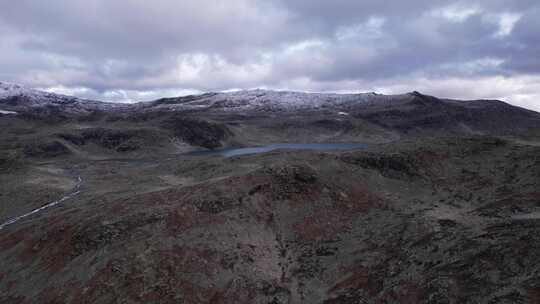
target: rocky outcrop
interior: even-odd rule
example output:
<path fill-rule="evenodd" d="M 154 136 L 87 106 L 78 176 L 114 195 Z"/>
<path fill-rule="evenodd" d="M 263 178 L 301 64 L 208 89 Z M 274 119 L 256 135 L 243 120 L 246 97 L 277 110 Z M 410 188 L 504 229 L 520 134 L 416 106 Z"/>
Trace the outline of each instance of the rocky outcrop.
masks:
<path fill-rule="evenodd" d="M 74 133 L 59 133 L 57 136 L 77 146 L 83 146 L 90 143 L 95 144 L 101 147 L 119 152 L 126 152 L 138 150 L 145 144 L 151 136 L 148 131 L 142 130 L 119 130 L 100 128 L 90 128 Z"/>
<path fill-rule="evenodd" d="M 39 143 L 30 144 L 24 147 L 23 151 L 26 156 L 31 157 L 38 157 L 45 158 L 56 157 L 70 154 L 72 152 L 64 145 L 58 141 L 53 141 L 49 142 Z"/>
<path fill-rule="evenodd" d="M 191 145 L 212 149 L 218 148 L 222 146 L 224 140 L 231 136 L 232 132 L 224 125 L 195 119 L 173 117 L 166 120 L 162 123 L 162 127 L 173 132 L 173 134 Z"/>

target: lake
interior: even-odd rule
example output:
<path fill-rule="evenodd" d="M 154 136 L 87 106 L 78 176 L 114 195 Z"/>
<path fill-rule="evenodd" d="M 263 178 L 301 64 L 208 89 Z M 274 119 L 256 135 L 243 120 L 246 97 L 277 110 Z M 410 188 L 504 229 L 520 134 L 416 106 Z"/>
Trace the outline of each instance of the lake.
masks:
<path fill-rule="evenodd" d="M 278 144 L 273 144 L 265 146 L 240 148 L 232 148 L 213 150 L 196 151 L 188 153 L 188 155 L 199 156 L 215 156 L 230 157 L 253 154 L 259 154 L 281 149 L 288 150 L 306 150 L 323 151 L 344 150 L 348 150 L 366 148 L 367 144 L 349 143 L 322 143 L 300 144 L 280 143 Z"/>

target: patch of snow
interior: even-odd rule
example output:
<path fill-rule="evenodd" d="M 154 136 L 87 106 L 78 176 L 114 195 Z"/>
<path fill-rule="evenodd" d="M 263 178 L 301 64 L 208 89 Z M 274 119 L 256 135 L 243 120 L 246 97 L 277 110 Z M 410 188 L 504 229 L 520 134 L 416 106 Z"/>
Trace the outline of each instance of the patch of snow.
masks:
<path fill-rule="evenodd" d="M 350 113 L 344 112 L 338 112 L 338 115 L 348 116 L 349 114 Z"/>
<path fill-rule="evenodd" d="M 15 115 L 18 113 L 13 111 L 0 110 L 0 114 L 9 115 Z"/>

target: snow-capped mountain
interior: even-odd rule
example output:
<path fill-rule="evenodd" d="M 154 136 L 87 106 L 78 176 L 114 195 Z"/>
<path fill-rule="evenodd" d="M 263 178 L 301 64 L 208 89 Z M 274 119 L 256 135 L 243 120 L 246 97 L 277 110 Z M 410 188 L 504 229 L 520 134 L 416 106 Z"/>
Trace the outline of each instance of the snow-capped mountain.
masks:
<path fill-rule="evenodd" d="M 397 95 L 384 95 L 373 93 L 343 94 L 331 93 L 311 93 L 288 91 L 277 91 L 256 89 L 221 93 L 210 93 L 194 96 L 160 99 L 154 103 L 156 108 L 191 109 L 204 109 L 208 108 L 217 109 L 221 109 L 229 111 L 250 111 L 254 110 L 277 111 L 287 111 L 317 109 L 358 105 L 369 105 L 375 103 L 381 104 L 391 102 L 395 102 L 406 99 L 410 99 L 409 94 Z"/>
<path fill-rule="evenodd" d="M 0 102 L 12 105 L 23 104 L 26 106 L 41 106 L 45 104 L 61 104 L 63 105 L 78 102 L 79 99 L 75 97 L 52 93 L 35 90 L 16 84 L 0 82 Z"/>
<path fill-rule="evenodd" d="M 415 92 L 398 95 L 384 95 L 373 93 L 343 94 L 261 90 L 249 90 L 230 92 L 210 93 L 128 104 L 111 103 L 82 99 L 74 97 L 40 91 L 9 83 L 0 83 L 0 110 L 4 116 L 11 115 L 15 112 L 22 117 L 28 116 L 41 119 L 64 119 L 98 117 L 93 114 L 111 115 L 111 119 L 160 119 L 166 116 L 179 114 L 208 116 L 215 115 L 270 115 L 283 114 L 307 117 L 317 116 L 330 117 L 337 116 L 340 121 L 344 119 L 351 120 L 359 119 L 364 123 L 368 123 L 386 128 L 407 131 L 421 129 L 453 130 L 460 133 L 463 129 L 480 130 L 488 133 L 492 131 L 514 133 L 540 125 L 540 114 L 535 112 L 512 106 L 504 102 L 489 100 L 466 101 L 441 99 Z"/>
<path fill-rule="evenodd" d="M 109 110 L 126 108 L 126 106 L 121 104 L 112 103 L 81 99 L 76 97 L 53 93 L 32 89 L 16 84 L 0 82 L 0 110 L 7 112 L 8 110 L 19 111 L 25 111 L 33 109 L 46 108 L 57 108 L 63 112 L 80 113 L 97 110 Z"/>
<path fill-rule="evenodd" d="M 0 82 L 0 110 L 8 110 L 19 111 L 29 108 L 58 108 L 65 112 L 100 110 L 104 111 L 113 110 L 175 111 L 192 110 L 217 110 L 230 112 L 275 111 L 288 111 L 317 110 L 329 108 L 341 109 L 351 107 L 375 105 L 393 104 L 412 99 L 410 94 L 396 95 L 384 95 L 373 93 L 343 94 L 331 93 L 310 93 L 289 91 L 255 90 L 246 90 L 230 92 L 208 93 L 199 95 L 160 99 L 156 101 L 127 104 L 112 103 L 81 99 L 76 97 L 30 89 L 20 85 Z"/>

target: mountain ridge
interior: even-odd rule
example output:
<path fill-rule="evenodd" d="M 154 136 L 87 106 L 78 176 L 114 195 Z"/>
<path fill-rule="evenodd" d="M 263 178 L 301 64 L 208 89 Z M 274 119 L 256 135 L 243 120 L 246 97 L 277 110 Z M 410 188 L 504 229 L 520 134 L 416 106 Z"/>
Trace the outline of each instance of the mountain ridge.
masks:
<path fill-rule="evenodd" d="M 17 85 L 0 85 L 0 97 L 0 115 L 23 121 L 51 124 L 58 126 L 81 125 L 99 128 L 108 125 L 109 130 L 101 134 L 118 135 L 117 129 L 124 129 L 127 125 L 138 130 L 152 128 L 151 132 L 158 131 L 161 135 L 176 138 L 189 145 L 210 148 L 223 148 L 231 146 L 244 146 L 263 145 L 281 142 L 301 143 L 342 142 L 386 142 L 413 136 L 478 135 L 526 137 L 540 130 L 540 113 L 514 106 L 502 101 L 482 100 L 465 101 L 439 98 L 423 94 L 416 91 L 397 95 L 385 95 L 374 93 L 341 94 L 335 93 L 309 93 L 289 91 L 251 90 L 194 95 L 128 104 L 117 104 L 83 99 L 28 89 Z M 68 137 L 79 136 L 72 131 Z"/>
<path fill-rule="evenodd" d="M 32 106 L 48 105 L 53 104 L 62 105 L 79 102 L 81 107 L 88 106 L 95 107 L 99 105 L 111 108 L 133 108 L 142 106 L 146 108 L 151 108 L 180 106 L 203 101 L 215 103 L 220 101 L 239 102 L 253 101 L 261 105 L 260 101 L 273 102 L 274 107 L 276 103 L 287 104 L 302 104 L 292 109 L 303 109 L 324 106 L 324 101 L 329 102 L 339 99 L 344 103 L 351 100 L 356 102 L 397 100 L 404 99 L 411 96 L 424 99 L 429 98 L 447 102 L 457 102 L 465 105 L 475 103 L 498 103 L 539 113 L 537 111 L 513 105 L 501 100 L 491 99 L 477 99 L 465 100 L 446 98 L 440 98 L 415 91 L 399 94 L 382 94 L 374 92 L 354 93 L 308 92 L 289 90 L 250 89 L 227 92 L 209 92 L 198 94 L 174 97 L 168 97 L 145 101 L 138 101 L 127 103 L 117 103 L 108 101 L 85 99 L 74 96 L 43 91 L 26 87 L 18 84 L 0 81 L 0 104 L 5 104 L 7 100 L 15 98 L 22 99 Z M 213 107 L 213 103 L 207 107 Z M 48 100 L 50 103 L 43 102 Z"/>

